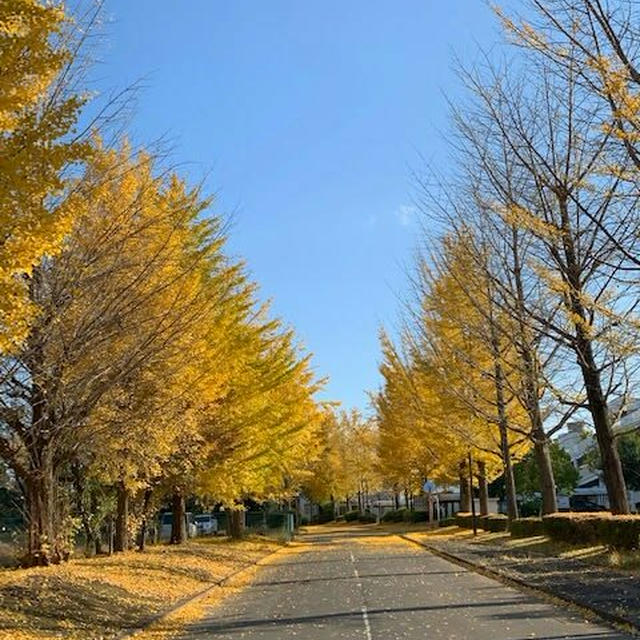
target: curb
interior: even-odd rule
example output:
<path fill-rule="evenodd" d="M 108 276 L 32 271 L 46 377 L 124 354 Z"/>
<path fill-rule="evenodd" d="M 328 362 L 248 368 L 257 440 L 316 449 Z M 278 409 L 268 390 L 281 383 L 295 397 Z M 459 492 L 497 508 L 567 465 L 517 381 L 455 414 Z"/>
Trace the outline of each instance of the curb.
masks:
<path fill-rule="evenodd" d="M 424 548 L 434 555 L 469 569 L 474 572 L 499 581 L 504 584 L 541 596 L 553 604 L 562 603 L 578 609 L 582 613 L 587 613 L 625 632 L 635 636 L 640 636 L 640 627 L 630 620 L 599 607 L 587 604 L 579 600 L 563 594 L 559 594 L 550 589 L 532 585 L 519 578 L 513 577 L 501 572 L 471 561 L 410 537 L 405 534 L 396 534 L 401 538 L 409 542 Z"/>
<path fill-rule="evenodd" d="M 236 570 L 213 582 L 196 593 L 186 596 L 179 600 L 170 607 L 161 611 L 147 619 L 141 626 L 131 629 L 126 630 L 115 636 L 116 640 L 128 640 L 136 637 L 146 631 L 149 627 L 182 608 L 199 600 L 204 598 L 219 587 L 223 587 L 229 580 L 246 571 L 260 565 L 264 560 L 277 554 L 287 548 L 288 544 L 286 544 L 281 547 L 267 554 L 256 561 L 248 565 Z"/>

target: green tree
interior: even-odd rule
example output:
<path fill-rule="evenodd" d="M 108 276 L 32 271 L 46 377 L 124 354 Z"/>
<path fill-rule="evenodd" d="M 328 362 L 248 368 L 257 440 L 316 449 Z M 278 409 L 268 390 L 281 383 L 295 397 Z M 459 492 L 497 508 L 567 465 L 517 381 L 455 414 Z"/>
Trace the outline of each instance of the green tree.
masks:
<path fill-rule="evenodd" d="M 640 429 L 635 431 L 618 436 L 617 441 L 617 448 L 621 462 L 624 476 L 627 487 L 631 490 L 640 490 Z M 594 447 L 585 454 L 585 463 L 593 470 L 602 470 L 602 462 L 597 447 Z"/>
<path fill-rule="evenodd" d="M 579 472 L 573 463 L 568 453 L 557 442 L 551 442 L 550 447 L 550 453 L 557 491 L 568 494 L 572 493 L 576 486 L 579 478 Z M 522 460 L 514 466 L 514 472 L 516 479 L 516 485 L 519 493 L 528 497 L 541 492 L 540 473 L 532 452 L 528 452 Z"/>
<path fill-rule="evenodd" d="M 621 460 L 623 471 L 628 488 L 636 491 L 640 490 L 640 431 L 636 431 L 623 435 L 618 438 L 618 449 Z"/>

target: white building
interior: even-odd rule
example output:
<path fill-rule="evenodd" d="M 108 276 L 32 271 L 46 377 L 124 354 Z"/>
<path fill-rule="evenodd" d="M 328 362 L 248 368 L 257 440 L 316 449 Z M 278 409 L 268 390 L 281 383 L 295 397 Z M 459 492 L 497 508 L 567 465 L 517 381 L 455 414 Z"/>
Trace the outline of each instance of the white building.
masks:
<path fill-rule="evenodd" d="M 594 432 L 583 421 L 575 421 L 567 424 L 565 432 L 559 434 L 554 440 L 569 454 L 580 475 L 578 483 L 573 495 L 608 508 L 608 499 L 602 471 L 590 469 L 585 459 L 586 454 L 597 446 Z M 612 401 L 610 405 L 613 416 L 617 418 L 614 427 L 614 431 L 626 432 L 640 427 L 640 399 L 632 399 L 620 414 L 621 400 Z M 629 502 L 633 511 L 640 502 L 640 491 L 629 491 Z M 560 495 L 558 500 L 560 508 L 569 508 L 569 497 Z"/>

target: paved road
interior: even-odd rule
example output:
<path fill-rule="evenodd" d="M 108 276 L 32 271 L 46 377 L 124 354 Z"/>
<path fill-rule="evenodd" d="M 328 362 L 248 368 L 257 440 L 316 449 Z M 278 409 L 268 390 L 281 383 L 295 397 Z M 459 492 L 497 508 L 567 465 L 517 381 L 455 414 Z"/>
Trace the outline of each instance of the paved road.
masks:
<path fill-rule="evenodd" d="M 191 628 L 186 638 L 190 640 L 290 640 L 454 640 L 523 640 L 527 639 L 554 640 L 573 638 L 584 640 L 620 640 L 632 637 L 586 621 L 577 615 L 452 564 L 394 536 L 366 536 L 355 530 L 303 537 L 305 544 L 292 552 L 285 552 L 272 564 L 262 567 L 251 585 L 213 608 L 204 620 Z"/>

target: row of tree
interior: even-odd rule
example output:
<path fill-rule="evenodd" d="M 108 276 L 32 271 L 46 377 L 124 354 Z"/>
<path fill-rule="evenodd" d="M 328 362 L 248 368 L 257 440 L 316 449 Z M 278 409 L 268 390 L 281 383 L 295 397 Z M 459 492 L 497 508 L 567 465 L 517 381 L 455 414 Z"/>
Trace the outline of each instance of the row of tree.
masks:
<path fill-rule="evenodd" d="M 378 456 L 378 434 L 373 422 L 365 418 L 356 410 L 338 412 L 329 410 L 325 413 L 317 440 L 317 458 L 311 466 L 308 479 L 303 486 L 305 495 L 315 503 L 327 506 L 331 520 L 337 511 L 337 505 L 343 501 L 348 510 L 365 511 L 368 507 L 373 494 L 380 489 L 381 483 Z"/>
<path fill-rule="evenodd" d="M 527 454 L 534 458 L 540 479 L 543 513 L 557 511 L 556 486 L 550 452 L 550 437 L 572 419 L 587 419 L 594 428 L 611 510 L 619 514 L 629 513 L 628 494 L 613 427 L 637 388 L 640 224 L 640 74 L 638 67 L 640 32 L 635 1 L 528 0 L 517 18 L 497 12 L 506 34 L 505 50 L 482 55 L 474 67 L 458 69 L 467 99 L 452 105 L 451 155 L 456 169 L 444 176 L 433 170 L 419 182 L 419 203 L 425 214 L 424 243 L 411 278 L 412 292 L 397 341 L 382 334 L 384 386 L 375 399 L 385 475 L 390 483 L 414 483 L 424 476 L 449 481 L 461 474 L 471 452 L 482 490 L 488 477 L 504 473 L 509 518 L 518 517 L 513 463 Z M 460 480 L 464 495 L 469 481 Z"/>
<path fill-rule="evenodd" d="M 8 0 L 0 4 L 0 461 L 23 494 L 27 533 L 26 564 L 57 562 L 69 555 L 77 529 L 82 529 L 88 549 L 100 549 L 106 521 L 115 520 L 115 550 L 126 550 L 137 531 L 144 546 L 146 523 L 160 501 L 169 496 L 174 507 L 172 542 L 184 539 L 184 500 L 192 494 L 209 504 L 220 503 L 233 510 L 249 497 L 258 500 L 289 497 L 308 476 L 325 410 L 314 399 L 320 385 L 291 331 L 257 302 L 256 285 L 248 277 L 244 265 L 226 254 L 224 220 L 210 211 L 211 200 L 145 151 L 134 151 L 128 143 L 104 144 L 100 132 L 108 106 L 88 124 L 78 68 L 84 66 L 82 51 L 100 9 L 71 17 L 62 4 L 28 0 Z"/>

